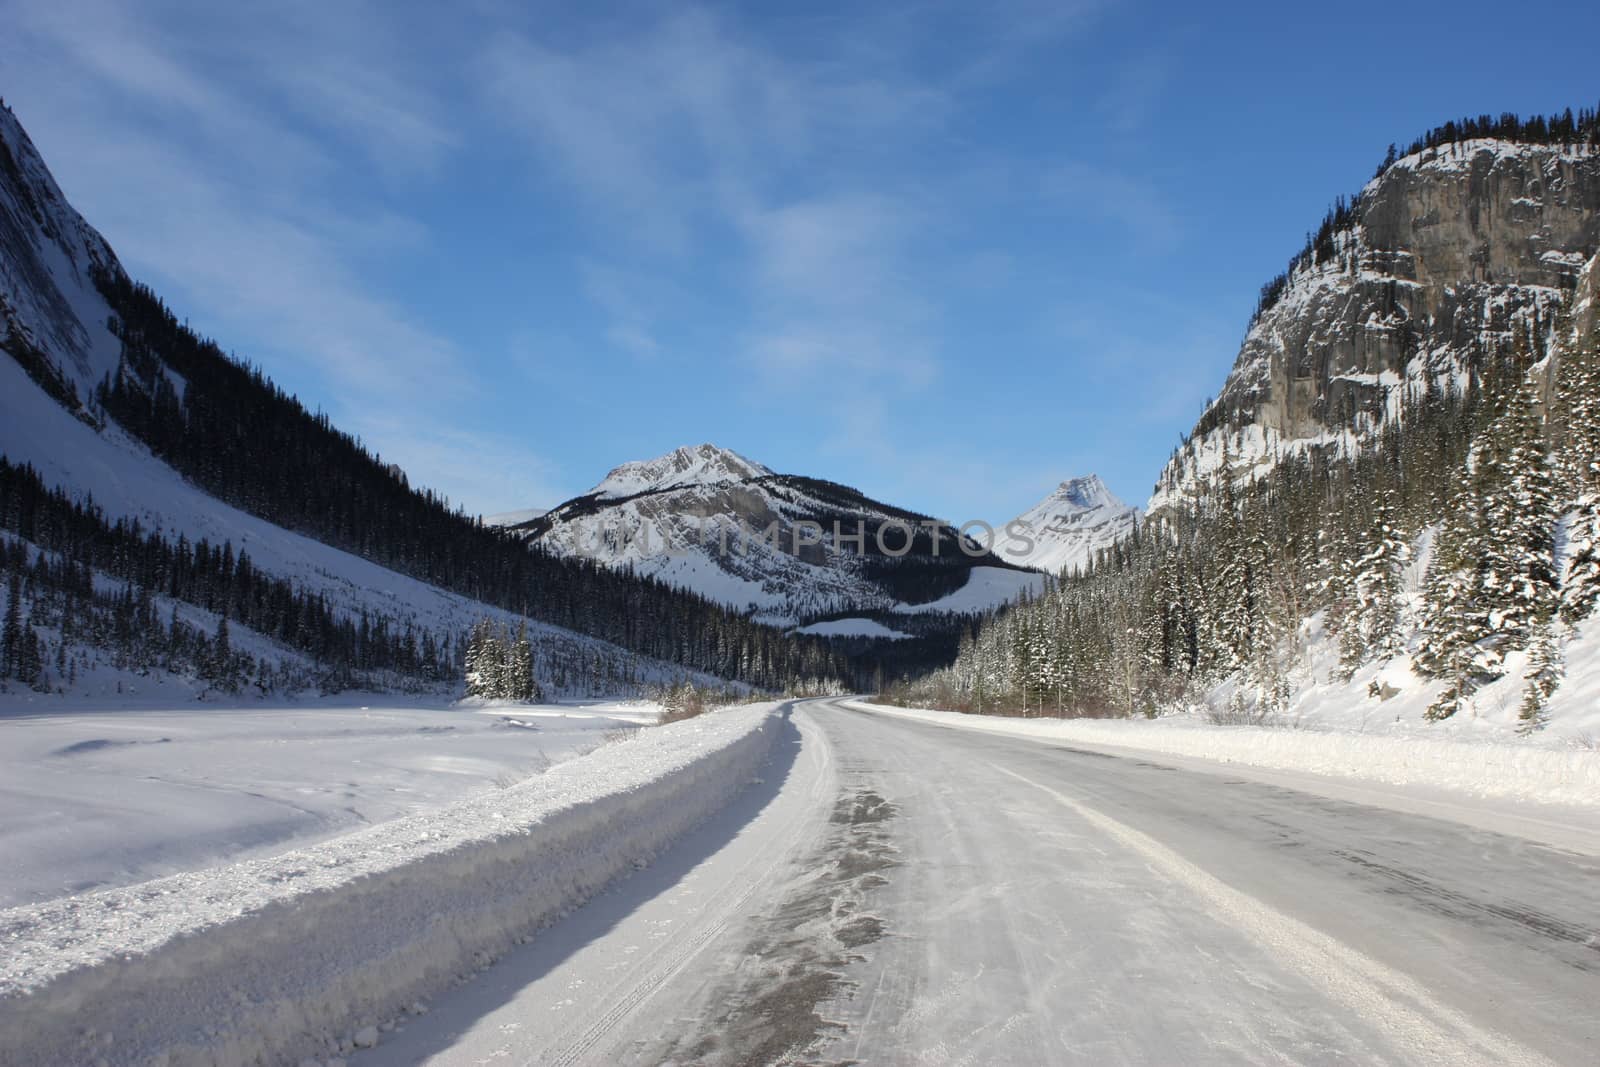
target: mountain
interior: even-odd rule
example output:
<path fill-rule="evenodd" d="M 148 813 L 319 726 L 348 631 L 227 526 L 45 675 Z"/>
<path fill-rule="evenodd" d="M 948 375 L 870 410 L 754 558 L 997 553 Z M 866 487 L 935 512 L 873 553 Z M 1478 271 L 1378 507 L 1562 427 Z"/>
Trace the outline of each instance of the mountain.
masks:
<path fill-rule="evenodd" d="M 771 476 L 774 472 L 731 451 L 708 443 L 691 447 L 682 447 L 654 460 L 627 462 L 614 469 L 588 495 L 607 500 L 620 500 L 669 489 L 719 485 Z"/>
<path fill-rule="evenodd" d="M 1066 480 L 1036 505 L 1018 516 L 1005 530 L 1020 529 L 1027 532 L 1027 541 L 1002 535 L 997 553 L 1008 562 L 1056 574 L 1086 568 L 1099 552 L 1130 533 L 1138 520 L 1139 510 L 1120 501 L 1095 474 Z"/>
<path fill-rule="evenodd" d="M 558 557 L 589 559 L 611 568 L 658 579 L 767 621 L 786 625 L 849 614 L 925 609 L 970 613 L 994 607 L 1042 581 L 968 542 L 961 548 L 956 531 L 920 514 L 872 500 L 855 489 L 813 478 L 780 474 L 729 449 L 703 443 L 615 468 L 591 491 L 513 528 Z"/>
<path fill-rule="evenodd" d="M 69 204 L 12 112 L 0 105 L 0 249 L 0 327 L 5 350 L 49 394 L 76 411 L 98 382 L 117 368 L 122 346 L 107 328 L 110 312 L 92 278 L 98 273 L 123 273 L 109 245 Z"/>
<path fill-rule="evenodd" d="M 1162 473 L 1147 508 L 1153 512 L 1192 496 L 1196 487 L 1224 461 L 1235 471 L 1261 474 L 1284 456 L 1316 449 L 1369 446 L 1399 416 L 1406 401 L 1458 389 L 1513 349 L 1538 352 L 1547 344 L 1566 293 L 1572 292 L 1583 264 L 1600 248 L 1600 150 L 1577 131 L 1565 136 L 1522 130 L 1511 117 L 1444 126 L 1397 159 L 1392 156 L 1353 199 L 1340 200 L 1284 274 L 1265 285 L 1238 357 L 1219 394 Z"/>
<path fill-rule="evenodd" d="M 855 680 L 871 666 L 850 658 L 825 639 L 789 635 L 686 592 L 610 569 L 531 550 L 524 540 L 461 513 L 272 383 L 263 373 L 195 334 L 150 290 L 131 279 L 108 244 L 68 202 L 15 115 L 0 105 L 0 570 L 5 609 L 0 678 L 39 690 L 240 691 L 451 685 L 461 678 L 467 631 L 482 617 L 512 631 L 525 626 L 537 679 L 554 693 L 623 692 L 675 677 L 728 678 L 771 688 L 811 679 Z"/>
<path fill-rule="evenodd" d="M 1080 577 L 1069 577 L 964 638 L 954 664 L 905 686 L 901 698 L 987 712 L 1135 715 L 1201 709 L 1212 722 L 1309 724 L 1362 730 L 1391 723 L 1400 732 L 1449 719 L 1452 730 L 1538 733 L 1554 725 L 1581 733 L 1597 722 L 1592 696 L 1600 664 L 1600 320 L 1600 110 L 1524 119 L 1509 115 L 1450 122 L 1388 157 L 1356 197 L 1337 202 L 1283 274 L 1264 285 L 1231 374 L 1161 474 L 1139 530 Z"/>

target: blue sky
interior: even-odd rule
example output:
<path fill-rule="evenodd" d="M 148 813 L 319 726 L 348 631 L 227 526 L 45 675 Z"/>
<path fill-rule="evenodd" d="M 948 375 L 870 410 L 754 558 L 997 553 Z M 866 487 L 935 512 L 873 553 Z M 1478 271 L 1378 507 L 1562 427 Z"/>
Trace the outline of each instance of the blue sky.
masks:
<path fill-rule="evenodd" d="M 1367 180 L 1387 146 L 1459 114 L 1595 106 L 1600 8 L 1572 4 L 1558 16 L 1508 13 L 1503 4 L 1219 5 L 1136 3 L 751 4 L 309 3 L 230 5 L 0 0 L 0 87 L 77 206 L 179 313 L 429 484 L 477 512 L 550 504 L 590 487 L 614 464 L 709 439 L 780 470 L 826 477 L 952 520 L 1009 518 L 1066 477 L 1096 471 L 1128 501 L 1142 503 L 1166 455 L 1228 372 L 1259 285 L 1280 269 L 1333 199 Z"/>

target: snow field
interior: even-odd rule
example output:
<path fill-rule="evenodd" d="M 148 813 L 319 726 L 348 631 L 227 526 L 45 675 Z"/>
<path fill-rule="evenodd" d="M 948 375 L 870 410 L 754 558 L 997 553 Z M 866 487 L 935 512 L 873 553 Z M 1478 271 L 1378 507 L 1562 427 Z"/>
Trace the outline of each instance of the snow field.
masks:
<path fill-rule="evenodd" d="M 866 637 L 896 640 L 909 638 L 911 635 L 894 630 L 873 620 L 865 618 L 847 618 L 814 623 L 795 629 L 791 633 L 821 636 L 838 637 Z"/>
<path fill-rule="evenodd" d="M 895 606 L 894 611 L 906 614 L 920 614 L 932 612 L 971 613 L 986 611 L 1018 598 L 1025 592 L 1037 596 L 1045 587 L 1048 577 L 1036 571 L 1020 571 L 997 567 L 980 566 L 971 568 L 967 583 L 959 589 L 935 601 L 920 604 Z"/>
<path fill-rule="evenodd" d="M 81 709 L 15 714 L 0 713 L 0 886 L 1 909 L 278 853 L 513 785 L 604 744 L 610 733 L 655 722 L 660 706 L 644 702 L 536 706 L 475 702 L 446 709 L 433 703 L 358 705 L 349 697 L 290 707 L 206 706 L 99 709 L 85 701 Z"/>
<path fill-rule="evenodd" d="M 1108 745 L 1251 766 L 1452 791 L 1482 797 L 1541 803 L 1600 807 L 1600 751 L 1552 748 L 1529 744 L 1453 740 L 1389 734 L 1365 734 L 1243 726 L 1220 726 L 1180 718 L 1151 720 L 1027 719 L 893 708 L 874 704 L 860 706 L 875 713 L 901 716 L 961 728 L 1048 740 Z"/>
<path fill-rule="evenodd" d="M 0 1064 L 36 1067 L 97 1062 L 240 1065 L 342 1055 L 423 1009 L 423 1001 L 492 961 L 660 850 L 723 805 L 751 779 L 779 730 L 778 704 L 734 708 L 633 735 L 508 789 L 275 856 L 0 912 L 0 940 L 7 948 L 0 980 Z"/>

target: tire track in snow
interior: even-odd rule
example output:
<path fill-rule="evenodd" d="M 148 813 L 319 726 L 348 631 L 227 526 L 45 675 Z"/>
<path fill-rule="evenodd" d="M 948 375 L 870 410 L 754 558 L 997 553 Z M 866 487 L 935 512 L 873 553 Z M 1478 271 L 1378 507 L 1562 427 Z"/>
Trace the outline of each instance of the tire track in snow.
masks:
<path fill-rule="evenodd" d="M 730 925 L 745 918 L 752 900 L 765 891 L 770 891 L 779 871 L 791 862 L 791 852 L 781 848 L 776 854 L 769 855 L 756 871 L 728 883 L 728 888 L 743 883 L 743 887 L 717 906 L 715 917 L 706 922 L 692 935 L 669 951 L 664 961 L 646 971 L 628 988 L 586 1029 L 568 1043 L 550 1050 L 547 1062 L 562 1067 L 595 1061 L 592 1056 L 598 1046 L 668 981 L 685 970 L 703 950 L 723 934 Z M 815 766 L 808 771 L 812 779 L 808 793 L 812 804 L 824 804 L 832 778 L 832 753 L 825 738 L 815 728 L 803 728 L 803 736 L 813 742 Z M 805 812 L 802 808 L 786 828 L 792 832 L 804 820 Z"/>

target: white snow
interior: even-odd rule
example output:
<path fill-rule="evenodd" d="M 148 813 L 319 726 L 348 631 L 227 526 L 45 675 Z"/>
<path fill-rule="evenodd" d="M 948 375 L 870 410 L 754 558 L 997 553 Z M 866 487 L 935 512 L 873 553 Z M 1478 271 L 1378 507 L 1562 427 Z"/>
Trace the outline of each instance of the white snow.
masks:
<path fill-rule="evenodd" d="M 231 1064 L 289 1062 L 355 1045 L 361 1030 L 393 1021 L 636 867 L 730 800 L 747 783 L 779 732 L 773 704 L 717 712 L 633 735 L 514 786 L 271 857 L 0 912 L 0 939 L 8 946 L 0 984 L 0 1025 L 11 1061 L 41 1067 L 92 1062 L 103 1050 L 100 1034 L 114 1034 L 118 1061 Z"/>
<path fill-rule="evenodd" d="M 329 606 L 356 619 L 363 610 L 385 617 L 394 629 L 411 622 L 418 630 L 454 638 L 485 616 L 515 627 L 520 617 L 411 578 L 228 506 L 203 492 L 112 423 L 98 433 L 45 395 L 13 359 L 0 358 L 0 453 L 14 463 L 29 463 L 47 485 L 59 486 L 79 500 L 91 500 L 109 516 L 137 519 L 145 529 L 217 545 L 231 543 L 235 551 L 247 553 L 256 568 L 294 582 L 299 591 L 322 594 Z M 529 639 L 555 653 L 582 649 L 587 655 L 637 663 L 640 680 L 667 680 L 683 672 L 679 668 L 640 657 L 616 646 L 549 625 L 530 622 Z"/>
<path fill-rule="evenodd" d="M 771 475 L 771 470 L 732 451 L 708 443 L 680 448 L 653 460 L 628 462 L 616 467 L 588 494 L 606 499 L 619 499 L 645 492 L 692 486 L 710 486 Z"/>
<path fill-rule="evenodd" d="M 1422 171 L 1453 172 L 1467 169 L 1481 162 L 1495 163 L 1501 160 L 1521 161 L 1537 156 L 1547 156 L 1558 151 L 1563 157 L 1580 158 L 1595 154 L 1595 146 L 1580 142 L 1563 146 L 1515 142 L 1492 138 L 1478 138 L 1437 146 L 1401 157 L 1391 166 L 1390 170 L 1407 169 Z M 1368 183 L 1368 190 L 1382 180 L 1381 176 Z"/>
<path fill-rule="evenodd" d="M 1267 768 L 1358 779 L 1536 803 L 1600 807 L 1600 752 L 1518 743 L 1250 726 L 1216 726 L 1186 715 L 1147 720 L 1013 718 L 864 705 L 877 713 L 905 716 L 959 728 L 1065 742 L 1097 744 Z"/>
<path fill-rule="evenodd" d="M 22 904 L 268 854 L 506 787 L 601 745 L 608 733 L 654 722 L 660 708 L 653 704 L 406 706 L 387 696 L 381 706 L 315 704 L 296 707 L 125 707 L 0 715 L 0 907 Z"/>
<path fill-rule="evenodd" d="M 892 629 L 874 620 L 862 618 L 847 618 L 814 623 L 795 629 L 794 633 L 823 636 L 862 637 L 893 639 L 904 639 L 912 636 Z"/>
<path fill-rule="evenodd" d="M 1106 487 L 1097 474 L 1066 480 L 1032 508 L 1015 519 L 1032 544 L 1010 535 L 1013 523 L 996 530 L 994 553 L 1006 562 L 1055 574 L 1087 567 L 1098 552 L 1130 533 L 1138 519 L 1138 510 L 1123 503 Z"/>
<path fill-rule="evenodd" d="M 526 508 L 496 514 L 483 516 L 482 520 L 484 525 L 493 527 L 506 526 L 515 526 L 527 523 L 546 514 L 548 509 L 536 508 Z"/>
<path fill-rule="evenodd" d="M 1039 572 L 1014 570 L 996 567 L 975 567 L 970 570 L 968 581 L 962 588 L 944 597 L 928 603 L 896 606 L 895 611 L 910 614 L 937 612 L 972 614 L 988 611 L 1014 600 L 1025 594 L 1037 595 L 1045 588 L 1048 578 Z"/>

